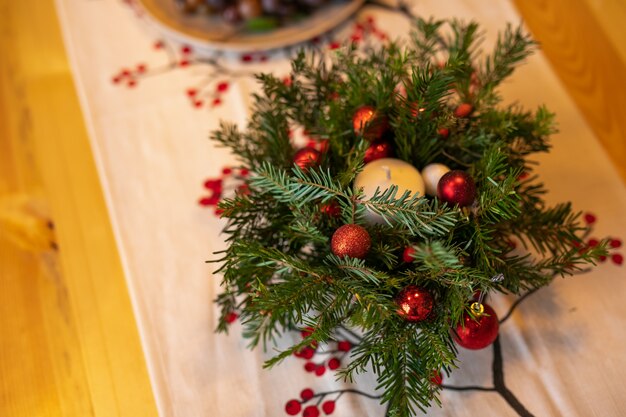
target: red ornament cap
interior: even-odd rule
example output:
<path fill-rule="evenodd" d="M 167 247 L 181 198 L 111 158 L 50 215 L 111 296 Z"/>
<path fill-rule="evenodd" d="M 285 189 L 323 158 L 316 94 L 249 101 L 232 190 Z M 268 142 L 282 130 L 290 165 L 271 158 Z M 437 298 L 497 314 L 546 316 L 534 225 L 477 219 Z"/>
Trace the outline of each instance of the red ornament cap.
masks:
<path fill-rule="evenodd" d="M 364 158 L 364 163 L 366 164 L 370 162 L 378 159 L 387 158 L 393 156 L 393 148 L 390 142 L 382 140 L 372 143 L 366 150 Z"/>
<path fill-rule="evenodd" d="M 439 199 L 453 205 L 457 204 L 462 207 L 471 205 L 476 197 L 476 187 L 474 181 L 470 175 L 463 171 L 457 170 L 452 170 L 443 175 L 439 181 L 437 187 L 437 195 Z"/>
<path fill-rule="evenodd" d="M 352 119 L 354 132 L 357 134 L 362 134 L 365 139 L 371 141 L 379 139 L 389 128 L 389 123 L 387 117 L 379 114 L 373 106 L 365 105 L 358 108 L 353 115 Z"/>
<path fill-rule="evenodd" d="M 494 342 L 498 335 L 499 328 L 499 324 L 497 316 L 495 312 L 489 305 L 476 302 L 471 306 L 474 312 L 474 316 L 466 312 L 461 321 L 452 332 L 452 336 L 456 343 L 465 348 L 475 350 L 485 348 Z"/>
<path fill-rule="evenodd" d="M 396 303 L 398 306 L 398 314 L 408 321 L 413 322 L 419 322 L 428 318 L 433 310 L 434 304 L 434 300 L 430 292 L 425 289 L 413 285 L 409 285 L 400 292 L 396 297 Z"/>
<path fill-rule="evenodd" d="M 293 162 L 305 171 L 309 168 L 318 164 L 320 159 L 321 153 L 317 150 L 311 147 L 306 147 L 301 149 L 296 152 L 293 158 Z"/>
<path fill-rule="evenodd" d="M 350 256 L 350 257 L 362 259 L 366 256 L 371 246 L 371 239 L 369 234 L 366 229 L 361 226 L 354 224 L 347 224 L 338 228 L 334 233 L 331 240 L 331 252 L 337 256 L 342 257 Z"/>

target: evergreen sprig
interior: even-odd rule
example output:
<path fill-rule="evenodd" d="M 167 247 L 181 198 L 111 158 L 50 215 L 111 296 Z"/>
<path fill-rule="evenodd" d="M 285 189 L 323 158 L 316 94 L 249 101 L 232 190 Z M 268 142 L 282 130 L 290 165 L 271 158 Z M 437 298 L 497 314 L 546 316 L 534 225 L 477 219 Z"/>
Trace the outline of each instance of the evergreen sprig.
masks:
<path fill-rule="evenodd" d="M 534 50 L 535 44 L 520 28 L 506 27 L 489 56 L 478 53 L 482 35 L 476 22 L 417 20 L 410 45 L 391 44 L 362 51 L 352 45 L 328 55 L 300 53 L 293 61 L 290 84 L 270 75 L 259 75 L 263 92 L 255 96 L 253 115 L 246 130 L 225 123 L 211 137 L 221 145 L 230 148 L 250 174 L 248 190 L 220 203 L 225 219 L 228 248 L 220 254 L 224 292 L 216 299 L 223 313 L 217 330 L 226 331 L 229 312 L 239 312 L 251 346 L 271 346 L 284 331 L 311 326 L 310 335 L 266 362 L 270 367 L 307 345 L 327 342 L 339 327 L 351 327 L 362 332 L 362 343 L 352 351 L 351 362 L 338 374 L 351 381 L 358 372 L 374 372 L 391 416 L 406 417 L 425 410 L 437 397 L 440 387 L 430 382 L 434 372 L 456 367 L 456 350 L 449 331 L 465 314 L 476 291 L 518 294 L 550 283 L 555 275 L 569 275 L 603 255 L 604 243 L 592 248 L 580 248 L 585 228 L 569 203 L 548 207 L 542 199 L 546 191 L 532 171 L 531 154 L 549 151 L 549 135 L 555 132 L 554 117 L 544 106 L 530 112 L 517 106 L 501 106 L 496 87 Z M 477 198 L 472 206 L 463 208 L 442 203 L 438 198 L 398 193 L 395 185 L 368 198 L 352 184 L 364 165 L 363 159 L 370 142 L 353 129 L 351 116 L 361 105 L 371 105 L 388 118 L 393 133 L 384 139 L 393 142 L 397 157 L 420 169 L 433 161 L 468 172 L 476 182 Z M 335 229 L 348 222 L 363 225 L 372 237 L 372 247 L 365 260 L 334 256 L 329 245 Z M 434 296 L 435 307 L 431 319 L 409 324 L 397 311 L 395 296 L 408 285 L 422 286 Z M 293 163 L 294 150 L 287 132 L 296 125 L 328 145 L 317 166 L 302 170 Z M 474 112 L 465 118 L 453 113 L 460 103 L 470 104 Z M 334 203 L 341 215 L 331 216 L 322 208 Z M 413 263 L 406 263 L 400 255 L 411 246 Z M 365 220 L 373 212 L 383 217 L 380 223 Z M 524 247 L 515 249 L 510 244 L 515 239 Z M 439 132 L 443 127 L 448 131 L 444 139 Z M 504 280 L 492 279 L 503 273 Z"/>

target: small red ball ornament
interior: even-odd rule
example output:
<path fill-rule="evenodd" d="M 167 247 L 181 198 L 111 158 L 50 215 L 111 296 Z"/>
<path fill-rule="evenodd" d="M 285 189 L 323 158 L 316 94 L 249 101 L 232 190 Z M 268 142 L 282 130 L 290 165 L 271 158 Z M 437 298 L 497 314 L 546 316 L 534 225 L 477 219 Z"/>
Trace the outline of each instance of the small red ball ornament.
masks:
<path fill-rule="evenodd" d="M 403 261 L 406 263 L 412 263 L 416 260 L 415 259 L 413 255 L 417 252 L 416 251 L 412 246 L 409 246 L 404 249 L 402 256 Z"/>
<path fill-rule="evenodd" d="M 473 111 L 473 107 L 471 104 L 467 103 L 461 103 L 454 111 L 454 115 L 458 118 L 465 118 L 469 116 Z"/>
<path fill-rule="evenodd" d="M 366 164 L 372 161 L 379 159 L 391 157 L 393 156 L 393 149 L 391 143 L 387 141 L 381 140 L 372 143 L 366 150 L 364 158 L 364 163 Z"/>
<path fill-rule="evenodd" d="M 305 171 L 309 168 L 318 164 L 320 159 L 321 153 L 317 150 L 311 147 L 306 147 L 301 149 L 296 152 L 293 158 L 293 162 Z"/>
<path fill-rule="evenodd" d="M 396 303 L 398 306 L 398 314 L 402 316 L 405 320 L 412 322 L 419 322 L 428 318 L 433 310 L 434 300 L 431 294 L 425 289 L 413 285 L 409 285 L 400 292 L 396 297 Z"/>
<path fill-rule="evenodd" d="M 371 246 L 371 239 L 369 234 L 366 229 L 361 226 L 354 224 L 347 224 L 338 228 L 334 233 L 331 240 L 331 250 L 334 255 L 341 257 L 350 257 L 362 259 L 366 256 Z"/>
<path fill-rule="evenodd" d="M 494 342 L 498 335 L 499 325 L 498 319 L 494 310 L 489 305 L 476 302 L 471 307 L 473 315 L 466 312 L 461 321 L 452 332 L 452 336 L 456 343 L 465 348 L 475 350 L 485 348 Z"/>
<path fill-rule="evenodd" d="M 463 171 L 458 170 L 454 170 L 448 172 L 442 176 L 437 185 L 437 195 L 439 199 L 453 205 L 457 204 L 462 207 L 468 206 L 472 204 L 476 196 L 476 187 L 474 181 L 471 176 Z"/>
<path fill-rule="evenodd" d="M 358 134 L 362 134 L 366 140 L 373 141 L 380 138 L 389 128 L 389 123 L 387 117 L 379 114 L 379 112 L 372 106 L 365 105 L 358 108 L 353 115 L 352 119 L 354 132 Z"/>

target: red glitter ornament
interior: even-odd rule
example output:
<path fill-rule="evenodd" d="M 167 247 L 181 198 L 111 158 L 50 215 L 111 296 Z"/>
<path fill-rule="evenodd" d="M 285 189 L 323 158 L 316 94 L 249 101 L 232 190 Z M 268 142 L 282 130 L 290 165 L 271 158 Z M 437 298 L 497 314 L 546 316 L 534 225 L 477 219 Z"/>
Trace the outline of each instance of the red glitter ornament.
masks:
<path fill-rule="evenodd" d="M 499 325 L 498 319 L 496 313 L 489 305 L 476 302 L 471 306 L 474 316 L 466 312 L 461 321 L 452 332 L 452 336 L 456 343 L 465 348 L 475 350 L 485 348 L 494 342 L 498 335 Z"/>
<path fill-rule="evenodd" d="M 373 141 L 378 139 L 389 129 L 389 123 L 387 117 L 379 114 L 379 112 L 372 106 L 365 105 L 358 108 L 355 112 L 352 119 L 354 132 L 362 135 L 366 140 Z"/>
<path fill-rule="evenodd" d="M 387 141 L 381 140 L 372 143 L 366 150 L 364 158 L 364 163 L 366 164 L 370 162 L 378 159 L 385 158 L 393 156 L 393 148 L 391 143 Z"/>
<path fill-rule="evenodd" d="M 442 176 L 437 185 L 437 194 L 439 199 L 453 205 L 457 204 L 462 207 L 471 205 L 476 197 L 476 187 L 474 181 L 471 176 L 463 171 L 458 170 L 454 170 L 448 172 Z"/>
<path fill-rule="evenodd" d="M 309 168 L 318 164 L 320 159 L 321 153 L 317 150 L 311 147 L 306 147 L 301 149 L 296 152 L 293 158 L 294 163 L 302 169 L 306 171 Z"/>
<path fill-rule="evenodd" d="M 434 300 L 431 294 L 425 289 L 412 285 L 410 285 L 405 288 L 397 295 L 395 300 L 398 307 L 398 314 L 402 316 L 405 320 L 412 322 L 419 322 L 428 318 L 433 310 L 434 304 Z"/>
<path fill-rule="evenodd" d="M 362 259 L 366 256 L 371 246 L 371 239 L 369 234 L 366 229 L 361 226 L 354 224 L 347 224 L 338 228 L 334 233 L 331 240 L 331 252 L 337 256 L 342 257 L 350 256 L 350 257 Z"/>

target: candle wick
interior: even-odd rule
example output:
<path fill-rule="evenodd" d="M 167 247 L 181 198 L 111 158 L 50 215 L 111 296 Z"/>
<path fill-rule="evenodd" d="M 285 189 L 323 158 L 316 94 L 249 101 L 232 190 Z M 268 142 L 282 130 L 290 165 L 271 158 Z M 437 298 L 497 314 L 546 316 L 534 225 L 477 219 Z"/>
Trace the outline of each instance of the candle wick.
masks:
<path fill-rule="evenodd" d="M 382 168 L 386 173 L 387 180 L 391 180 L 391 170 L 386 166 L 382 166 Z"/>

